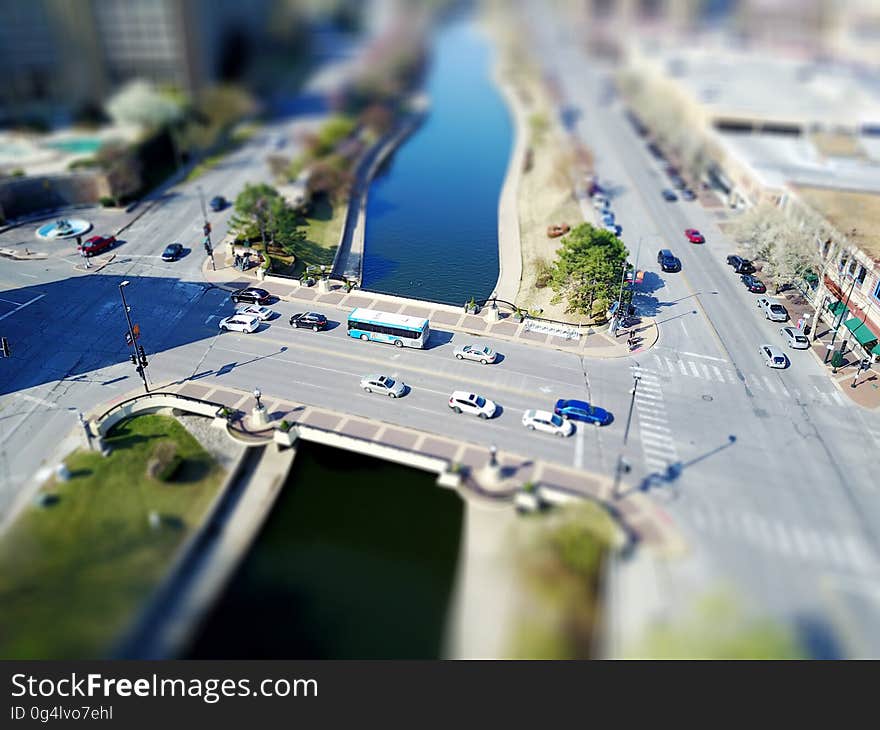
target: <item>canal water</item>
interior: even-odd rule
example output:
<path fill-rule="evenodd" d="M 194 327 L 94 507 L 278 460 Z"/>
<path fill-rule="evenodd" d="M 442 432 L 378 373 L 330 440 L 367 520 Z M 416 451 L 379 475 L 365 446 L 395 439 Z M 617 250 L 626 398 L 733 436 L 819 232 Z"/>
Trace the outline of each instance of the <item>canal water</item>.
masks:
<path fill-rule="evenodd" d="M 290 476 L 257 540 L 197 637 L 186 658 L 238 659 L 440 658 L 457 565 L 464 504 L 455 492 L 436 486 L 434 475 L 311 443 L 299 446 Z"/>
<path fill-rule="evenodd" d="M 363 289 L 453 304 L 463 304 L 473 296 L 477 299 L 489 297 L 498 279 L 498 202 L 513 142 L 512 124 L 504 99 L 492 80 L 493 48 L 471 18 L 462 18 L 440 27 L 435 36 L 425 90 L 431 103 L 427 120 L 401 146 L 370 186 L 367 206 L 363 271 Z"/>

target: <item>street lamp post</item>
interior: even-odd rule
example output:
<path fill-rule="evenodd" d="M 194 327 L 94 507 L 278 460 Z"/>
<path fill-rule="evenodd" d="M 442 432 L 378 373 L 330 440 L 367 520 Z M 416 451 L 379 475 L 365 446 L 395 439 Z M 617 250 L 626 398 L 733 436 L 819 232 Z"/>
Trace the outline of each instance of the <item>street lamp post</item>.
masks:
<path fill-rule="evenodd" d="M 624 453 L 628 439 L 634 407 L 634 403 L 637 392 L 637 388 L 640 381 L 641 377 L 638 373 L 633 373 L 633 387 L 630 392 L 631 396 L 628 415 L 621 450 L 619 454 L 615 472 L 615 479 L 613 487 L 612 494 L 615 499 L 619 497 L 618 492 L 621 478 L 623 473 L 628 470 L 628 466 L 624 458 Z"/>
<path fill-rule="evenodd" d="M 124 293 L 124 288 L 130 284 L 127 279 L 119 284 L 119 289 L 123 305 L 124 312 L 128 328 L 130 341 L 134 352 L 133 358 L 135 363 L 137 363 L 137 347 L 135 335 Z M 147 382 L 145 368 L 142 364 L 138 364 L 136 369 L 142 379 L 146 394 L 150 392 Z"/>

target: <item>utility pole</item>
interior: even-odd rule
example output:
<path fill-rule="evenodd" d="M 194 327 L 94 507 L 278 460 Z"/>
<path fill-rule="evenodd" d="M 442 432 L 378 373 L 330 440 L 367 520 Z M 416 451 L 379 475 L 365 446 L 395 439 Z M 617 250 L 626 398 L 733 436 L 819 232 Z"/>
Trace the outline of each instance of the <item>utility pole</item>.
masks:
<path fill-rule="evenodd" d="M 856 282 L 855 276 L 853 276 L 850 288 L 843 306 L 835 317 L 835 321 L 831 343 L 832 349 L 836 338 L 837 332 L 840 326 L 843 322 L 843 313 L 847 311 L 850 298 Z"/>
<path fill-rule="evenodd" d="M 146 393 L 150 392 L 147 382 L 145 368 L 148 364 L 143 347 L 138 348 L 136 341 L 136 337 L 129 313 L 129 308 L 126 301 L 123 289 L 131 283 L 127 279 L 119 284 L 119 289 L 121 296 L 125 316 L 128 328 L 130 343 L 134 351 L 130 356 L 132 363 L 136 365 L 136 370 L 141 377 Z"/>
<path fill-rule="evenodd" d="M 211 258 L 212 270 L 216 271 L 216 267 L 213 252 L 213 248 L 211 240 L 211 234 L 212 228 L 210 222 L 208 221 L 204 197 L 204 193 L 201 184 L 197 188 L 199 193 L 201 208 L 203 216 L 203 229 L 204 239 L 203 243 L 206 253 Z"/>

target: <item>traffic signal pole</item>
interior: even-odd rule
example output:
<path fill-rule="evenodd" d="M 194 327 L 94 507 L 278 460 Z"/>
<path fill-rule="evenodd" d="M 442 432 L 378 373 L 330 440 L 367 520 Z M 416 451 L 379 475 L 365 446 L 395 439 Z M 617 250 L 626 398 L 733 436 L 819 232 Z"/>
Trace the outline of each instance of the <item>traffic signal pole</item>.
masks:
<path fill-rule="evenodd" d="M 124 287 L 130 283 L 126 280 L 119 284 L 119 288 L 122 300 L 124 312 L 128 328 L 131 346 L 134 350 L 131 356 L 132 361 L 136 366 L 136 370 L 141 377 L 146 394 L 150 392 L 147 382 L 145 368 L 147 364 L 146 356 L 142 346 L 138 349 L 133 327 L 129 313 L 129 309 L 124 296 Z M 141 355 L 139 365 L 138 353 Z"/>
<path fill-rule="evenodd" d="M 207 218 L 206 205 L 205 207 L 204 193 L 200 184 L 198 190 L 200 198 L 201 209 L 203 214 L 203 226 L 204 240 L 203 242 L 206 253 L 211 258 L 212 270 L 217 271 L 213 254 L 213 249 L 211 239 L 211 225 Z"/>

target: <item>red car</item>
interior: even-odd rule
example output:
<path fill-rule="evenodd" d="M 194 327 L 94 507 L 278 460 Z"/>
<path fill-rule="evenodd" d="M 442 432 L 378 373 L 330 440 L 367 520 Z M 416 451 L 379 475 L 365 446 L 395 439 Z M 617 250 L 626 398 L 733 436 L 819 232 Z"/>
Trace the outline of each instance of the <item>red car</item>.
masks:
<path fill-rule="evenodd" d="M 77 247 L 79 251 L 84 252 L 85 256 L 92 256 L 107 250 L 116 245 L 116 240 L 114 236 L 95 236 L 88 239 L 80 246 Z"/>
<path fill-rule="evenodd" d="M 700 231 L 696 229 L 686 229 L 685 234 L 689 242 L 697 244 L 706 242 L 704 238 Z"/>

